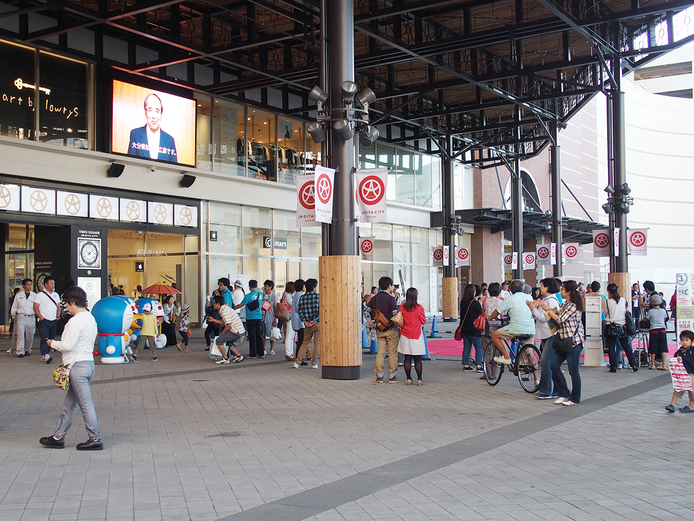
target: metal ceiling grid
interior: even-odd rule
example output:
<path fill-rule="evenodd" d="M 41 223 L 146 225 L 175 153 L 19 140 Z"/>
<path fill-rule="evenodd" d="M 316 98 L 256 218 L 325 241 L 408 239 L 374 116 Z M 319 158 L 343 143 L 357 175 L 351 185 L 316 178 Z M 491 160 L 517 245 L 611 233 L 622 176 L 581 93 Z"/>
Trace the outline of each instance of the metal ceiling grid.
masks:
<path fill-rule="evenodd" d="M 625 73 L 691 40 L 692 36 L 676 39 L 672 16 L 693 4 L 692 0 L 355 0 L 355 50 L 356 80 L 360 87 L 370 86 L 380 98 L 372 108 L 384 141 L 422 150 L 435 151 L 434 139 L 451 132 L 461 159 L 482 168 L 503 164 L 499 157 L 525 159 L 539 153 L 549 143 L 548 124 L 555 120 L 562 126 L 600 89 L 611 95 L 610 69 L 618 62 Z M 247 91 L 261 89 L 260 106 L 310 120 L 309 90 L 317 83 L 319 60 L 319 0 L 0 0 L 0 36 L 6 38 L 233 100 L 244 100 Z M 103 55 L 110 38 L 127 41 L 128 55 L 114 62 Z M 93 39 L 93 51 L 74 43 L 86 33 Z M 268 88 L 281 91 L 281 96 L 268 96 Z M 515 120 L 515 106 L 520 106 L 520 122 Z M 281 99 L 281 106 L 271 105 L 271 100 Z M 520 124 L 520 138 L 514 134 Z"/>

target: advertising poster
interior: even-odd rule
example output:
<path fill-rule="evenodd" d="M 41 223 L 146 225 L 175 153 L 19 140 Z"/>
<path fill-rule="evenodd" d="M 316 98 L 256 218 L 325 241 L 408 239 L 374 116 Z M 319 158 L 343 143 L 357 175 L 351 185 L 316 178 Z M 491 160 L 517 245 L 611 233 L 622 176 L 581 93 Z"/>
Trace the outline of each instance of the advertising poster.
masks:
<path fill-rule="evenodd" d="M 113 80 L 112 140 L 111 145 L 112 152 L 122 154 L 191 166 L 195 166 L 196 140 L 196 103 L 194 99 L 190 99 L 120 81 Z"/>
<path fill-rule="evenodd" d="M 468 248 L 464 247 L 456 247 L 455 266 L 470 266 L 470 253 Z"/>
<path fill-rule="evenodd" d="M 449 246 L 440 246 L 436 248 L 435 247 L 432 253 L 433 257 L 433 267 L 438 267 L 449 266 Z"/>
<path fill-rule="evenodd" d="M 678 273 L 676 277 L 676 298 L 677 302 L 675 328 L 676 326 L 676 338 L 679 338 L 680 332 L 684 330 L 694 331 L 694 270 L 688 273 Z"/>
<path fill-rule="evenodd" d="M 378 222 L 386 222 L 386 192 L 388 173 L 387 168 L 378 168 L 380 169 L 356 170 L 356 195 L 360 221 L 369 223 Z"/>
<path fill-rule="evenodd" d="M 506 270 L 511 270 L 512 268 L 512 261 L 513 257 L 511 253 L 503 253 L 502 255 L 502 259 L 503 269 Z"/>
<path fill-rule="evenodd" d="M 314 200 L 315 208 L 315 217 L 316 221 L 330 224 L 332 220 L 333 206 L 334 178 L 335 169 L 327 168 L 320 166 L 315 166 Z"/>

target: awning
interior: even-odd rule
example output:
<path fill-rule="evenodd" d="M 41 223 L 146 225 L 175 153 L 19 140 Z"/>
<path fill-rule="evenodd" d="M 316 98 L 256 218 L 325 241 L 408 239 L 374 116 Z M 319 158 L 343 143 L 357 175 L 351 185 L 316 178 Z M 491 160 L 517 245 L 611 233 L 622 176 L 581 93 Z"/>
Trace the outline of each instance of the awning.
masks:
<path fill-rule="evenodd" d="M 494 233 L 512 229 L 512 213 L 511 209 L 487 208 L 477 209 L 456 210 L 455 214 L 461 217 L 463 224 L 486 227 L 492 229 Z M 607 230 L 608 226 L 596 222 L 570 217 L 562 217 L 563 242 L 577 242 L 582 244 L 593 243 L 593 230 Z M 538 235 L 551 237 L 551 228 L 552 216 L 550 212 L 523 212 L 523 221 L 524 239 L 533 239 Z M 432 228 L 443 227 L 442 212 L 431 213 L 430 224 Z"/>

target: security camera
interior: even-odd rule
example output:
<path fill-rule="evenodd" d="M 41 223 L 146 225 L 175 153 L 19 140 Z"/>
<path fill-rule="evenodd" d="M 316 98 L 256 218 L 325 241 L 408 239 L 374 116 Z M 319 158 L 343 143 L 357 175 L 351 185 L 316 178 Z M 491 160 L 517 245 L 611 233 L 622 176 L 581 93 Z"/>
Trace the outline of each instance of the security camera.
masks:
<path fill-rule="evenodd" d="M 150 168 L 149 168 L 151 172 L 155 172 L 156 170 L 156 166 L 150 166 Z"/>

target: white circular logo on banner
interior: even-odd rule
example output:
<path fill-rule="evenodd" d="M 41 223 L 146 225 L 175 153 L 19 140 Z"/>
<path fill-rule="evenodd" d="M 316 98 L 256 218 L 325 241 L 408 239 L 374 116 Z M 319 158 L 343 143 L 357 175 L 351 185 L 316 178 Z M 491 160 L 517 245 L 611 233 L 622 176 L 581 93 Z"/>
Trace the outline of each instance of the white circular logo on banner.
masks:
<path fill-rule="evenodd" d="M 572 258 L 576 256 L 578 252 L 577 248 L 574 246 L 568 246 L 565 251 L 567 257 L 568 257 Z"/>
<path fill-rule="evenodd" d="M 599 247 L 600 248 L 604 248 L 609 245 L 609 237 L 607 233 L 602 232 L 595 235 L 594 241 L 595 245 Z"/>
<path fill-rule="evenodd" d="M 646 241 L 646 237 L 644 233 L 640 231 L 636 231 L 631 234 L 630 241 L 633 246 L 638 248 L 642 246 L 643 246 Z"/>
<path fill-rule="evenodd" d="M 381 179 L 377 176 L 368 176 L 362 180 L 359 186 L 359 194 L 364 202 L 369 205 L 374 205 L 380 202 L 385 194 L 385 187 Z"/>
<path fill-rule="evenodd" d="M 436 260 L 441 260 L 443 257 L 443 250 L 441 249 L 435 249 L 433 255 Z"/>
<path fill-rule="evenodd" d="M 525 256 L 525 263 L 528 264 L 532 264 L 535 262 L 535 258 L 533 254 L 530 253 Z"/>
<path fill-rule="evenodd" d="M 299 199 L 300 204 L 306 209 L 311 210 L 315 208 L 315 198 L 314 183 L 310 182 L 304 184 L 300 190 Z"/>
<path fill-rule="evenodd" d="M 362 241 L 362 251 L 365 253 L 369 253 L 372 251 L 373 247 L 373 243 L 370 239 L 366 239 Z"/>
<path fill-rule="evenodd" d="M 332 194 L 332 185 L 329 176 L 325 174 L 321 174 L 316 182 L 318 197 L 321 203 L 326 204 L 329 202 Z"/>
<path fill-rule="evenodd" d="M 512 263 L 512 255 L 510 254 L 508 254 L 504 256 L 504 263 L 507 265 L 511 265 Z"/>
<path fill-rule="evenodd" d="M 540 258 L 545 259 L 549 257 L 550 253 L 549 248 L 543 246 L 538 249 L 537 254 Z"/>

